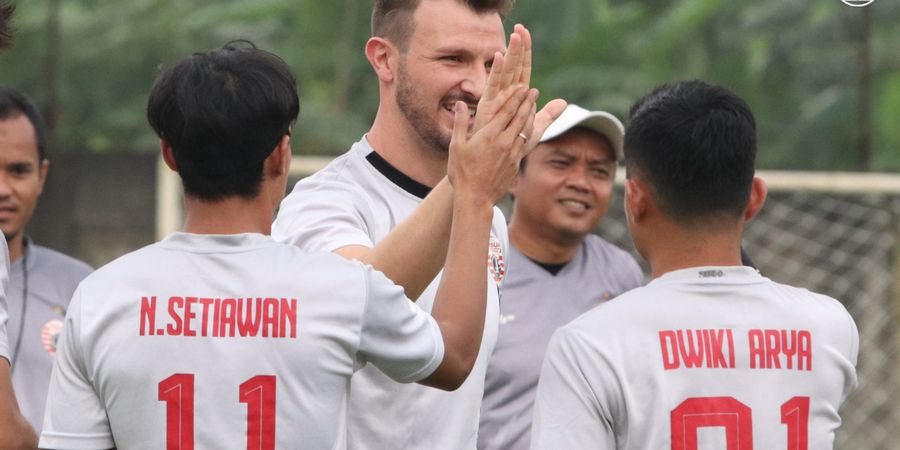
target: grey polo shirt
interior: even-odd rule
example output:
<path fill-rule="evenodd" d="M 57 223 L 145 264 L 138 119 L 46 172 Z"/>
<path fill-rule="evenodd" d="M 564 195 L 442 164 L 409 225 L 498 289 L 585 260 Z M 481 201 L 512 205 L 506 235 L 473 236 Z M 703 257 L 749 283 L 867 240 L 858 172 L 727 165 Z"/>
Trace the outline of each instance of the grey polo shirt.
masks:
<path fill-rule="evenodd" d="M 643 284 L 644 276 L 638 264 L 630 254 L 595 235 L 588 235 L 573 259 L 554 274 L 522 254 L 511 244 L 500 310 L 500 328 L 498 340 L 488 366 L 479 430 L 478 450 L 496 449 L 525 450 L 529 448 L 533 406 L 543 358 L 552 333 L 559 328 L 601 303 Z"/>
<path fill-rule="evenodd" d="M 7 299 L 9 311 L 8 334 L 13 386 L 21 411 L 39 434 L 41 430 L 48 387 L 58 338 L 69 302 L 76 287 L 93 269 L 87 264 L 58 252 L 35 244 L 27 238 L 23 257 L 11 264 Z M 27 274 L 27 306 L 24 298 Z"/>

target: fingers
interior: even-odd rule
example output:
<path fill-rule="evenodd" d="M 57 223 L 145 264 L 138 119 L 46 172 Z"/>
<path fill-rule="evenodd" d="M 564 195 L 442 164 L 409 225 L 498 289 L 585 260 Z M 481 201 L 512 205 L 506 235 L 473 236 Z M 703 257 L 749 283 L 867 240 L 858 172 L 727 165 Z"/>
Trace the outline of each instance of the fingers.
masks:
<path fill-rule="evenodd" d="M 454 121 L 451 140 L 451 144 L 461 145 L 467 143 L 468 139 L 468 126 L 469 118 L 468 107 L 466 103 L 462 101 L 457 101 L 454 107 Z"/>
<path fill-rule="evenodd" d="M 536 147 L 540 140 L 541 135 L 534 135 L 534 122 L 537 110 L 536 97 L 534 103 L 532 103 L 530 112 L 525 124 L 525 129 L 522 133 L 527 136 L 530 136 L 527 142 L 523 143 L 519 156 L 519 159 L 523 157 L 533 149 Z"/>
<path fill-rule="evenodd" d="M 512 84 L 521 77 L 521 67 L 524 55 L 523 38 L 517 31 L 511 34 L 505 60 L 504 68 L 500 82 L 500 87 L 503 88 Z"/>
<path fill-rule="evenodd" d="M 523 47 L 524 51 L 523 60 L 521 67 L 521 72 L 519 78 L 519 82 L 526 85 L 530 85 L 530 81 L 532 68 L 532 40 L 529 29 L 518 23 L 515 28 L 523 38 Z"/>
<path fill-rule="evenodd" d="M 510 123 L 516 115 L 518 109 L 523 103 L 528 95 L 529 91 L 525 86 L 515 85 L 508 90 L 512 95 L 508 98 L 499 111 L 483 129 L 486 133 L 494 135 L 500 135 L 504 130 L 508 129 Z M 516 133 L 521 132 L 521 128 L 516 131 Z"/>
<path fill-rule="evenodd" d="M 567 101 L 560 99 L 554 99 L 546 104 L 535 116 L 534 127 L 531 137 L 534 138 L 539 139 L 554 120 L 555 120 L 560 116 L 567 106 Z"/>
<path fill-rule="evenodd" d="M 494 57 L 484 91 L 481 96 L 480 103 L 487 102 L 495 98 L 498 93 L 502 91 L 500 84 L 505 61 L 504 55 L 500 52 L 495 52 Z"/>
<path fill-rule="evenodd" d="M 530 144 L 532 138 L 524 139 L 519 134 L 529 135 L 524 131 L 526 131 L 533 119 L 530 122 L 529 118 L 533 117 L 532 112 L 535 108 L 535 103 L 538 97 L 539 93 L 537 89 L 531 89 L 527 91 L 527 96 L 518 106 L 513 117 L 501 136 L 504 139 L 514 139 L 514 145 L 520 146 L 515 148 L 521 149 L 526 144 Z"/>

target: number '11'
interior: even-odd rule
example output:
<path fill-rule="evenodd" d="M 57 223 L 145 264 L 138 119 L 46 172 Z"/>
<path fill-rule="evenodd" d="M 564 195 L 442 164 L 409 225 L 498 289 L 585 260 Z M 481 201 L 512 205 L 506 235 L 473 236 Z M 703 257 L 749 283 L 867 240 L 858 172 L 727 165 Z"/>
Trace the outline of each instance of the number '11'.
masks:
<path fill-rule="evenodd" d="M 158 383 L 158 400 L 166 403 L 166 450 L 194 450 L 194 374 L 175 374 Z M 239 402 L 247 404 L 247 450 L 275 450 L 276 377 L 269 375 L 257 375 L 239 385 Z"/>

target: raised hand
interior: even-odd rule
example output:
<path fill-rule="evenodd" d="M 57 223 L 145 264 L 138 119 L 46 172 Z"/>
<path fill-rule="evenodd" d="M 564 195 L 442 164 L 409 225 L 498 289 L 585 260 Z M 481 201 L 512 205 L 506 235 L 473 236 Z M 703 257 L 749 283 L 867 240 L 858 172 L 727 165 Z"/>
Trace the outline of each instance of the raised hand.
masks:
<path fill-rule="evenodd" d="M 517 174 L 519 162 L 528 142 L 522 137 L 533 122 L 535 115 L 535 104 L 538 94 L 537 90 L 521 86 L 514 86 L 503 91 L 496 98 L 503 101 L 503 105 L 485 125 L 469 137 L 468 132 L 468 106 L 463 102 L 458 102 L 455 106 L 455 120 L 448 164 L 448 176 L 450 182 L 460 199 L 467 201 L 496 203 L 508 190 Z"/>

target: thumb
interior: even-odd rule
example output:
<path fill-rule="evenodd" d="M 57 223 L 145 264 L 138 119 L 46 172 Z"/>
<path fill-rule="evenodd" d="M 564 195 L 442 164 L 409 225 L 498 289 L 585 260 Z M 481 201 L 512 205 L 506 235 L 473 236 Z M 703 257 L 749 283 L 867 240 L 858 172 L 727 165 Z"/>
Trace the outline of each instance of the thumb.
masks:
<path fill-rule="evenodd" d="M 567 106 L 567 102 L 561 99 L 554 99 L 546 104 L 536 115 L 534 123 L 534 136 L 541 136 L 550 124 L 560 116 Z"/>
<path fill-rule="evenodd" d="M 454 114 L 455 112 L 453 129 L 451 141 L 460 144 L 465 144 L 468 139 L 468 126 L 469 118 L 468 107 L 466 103 L 458 100 L 454 106 Z"/>

